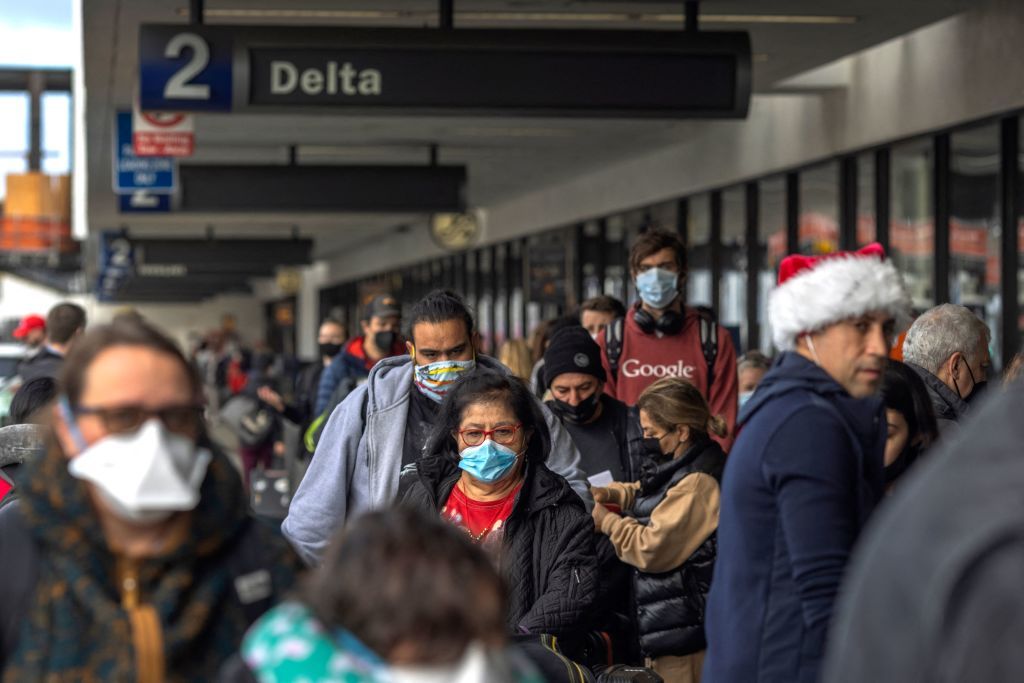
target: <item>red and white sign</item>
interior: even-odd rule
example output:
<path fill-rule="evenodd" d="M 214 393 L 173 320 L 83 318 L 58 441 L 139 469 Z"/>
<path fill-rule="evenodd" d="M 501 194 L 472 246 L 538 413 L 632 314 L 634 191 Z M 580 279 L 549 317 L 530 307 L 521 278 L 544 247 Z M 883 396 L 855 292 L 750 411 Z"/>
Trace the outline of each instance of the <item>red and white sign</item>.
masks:
<path fill-rule="evenodd" d="M 189 157 L 194 153 L 194 120 L 191 114 L 164 112 L 142 112 L 136 107 L 133 113 L 133 149 L 137 156 Z"/>

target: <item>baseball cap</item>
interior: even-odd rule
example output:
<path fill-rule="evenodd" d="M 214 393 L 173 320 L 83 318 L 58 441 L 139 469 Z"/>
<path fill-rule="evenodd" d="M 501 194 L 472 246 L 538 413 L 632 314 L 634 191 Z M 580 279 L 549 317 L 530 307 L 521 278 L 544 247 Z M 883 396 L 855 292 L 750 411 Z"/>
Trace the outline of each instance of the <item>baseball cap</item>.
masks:
<path fill-rule="evenodd" d="M 23 317 L 13 334 L 14 339 L 22 339 L 30 332 L 37 329 L 45 329 L 46 325 L 45 319 L 39 315 L 31 314 Z"/>
<path fill-rule="evenodd" d="M 401 309 L 396 299 L 390 295 L 378 295 L 371 300 L 366 306 L 363 319 L 368 320 L 374 317 L 386 318 L 389 317 L 401 317 Z"/>

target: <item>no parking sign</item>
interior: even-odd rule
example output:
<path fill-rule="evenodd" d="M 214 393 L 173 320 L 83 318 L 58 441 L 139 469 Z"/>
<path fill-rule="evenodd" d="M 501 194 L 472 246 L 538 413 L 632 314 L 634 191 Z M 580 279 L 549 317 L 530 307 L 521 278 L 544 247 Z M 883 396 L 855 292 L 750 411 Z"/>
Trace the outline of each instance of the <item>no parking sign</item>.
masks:
<path fill-rule="evenodd" d="M 194 153 L 194 122 L 191 114 L 164 112 L 142 112 L 136 104 L 133 111 L 133 134 L 132 141 L 135 154 L 141 156 L 188 157 Z"/>

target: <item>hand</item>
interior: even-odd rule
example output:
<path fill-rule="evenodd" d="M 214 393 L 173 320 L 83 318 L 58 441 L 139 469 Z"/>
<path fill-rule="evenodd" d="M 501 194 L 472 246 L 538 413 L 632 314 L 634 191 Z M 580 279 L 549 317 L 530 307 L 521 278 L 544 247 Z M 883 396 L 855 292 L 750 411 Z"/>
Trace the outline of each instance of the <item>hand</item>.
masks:
<path fill-rule="evenodd" d="M 273 448 L 274 455 L 282 457 L 286 454 L 287 449 L 286 444 L 282 441 L 275 441 Z"/>
<path fill-rule="evenodd" d="M 592 515 L 596 528 L 600 530 L 604 518 L 613 514 L 610 510 L 600 503 L 596 502 L 592 511 Z"/>
<path fill-rule="evenodd" d="M 596 504 L 597 503 L 606 503 L 611 501 L 610 493 L 606 487 L 597 486 L 593 486 L 589 489 Z"/>
<path fill-rule="evenodd" d="M 279 413 L 284 412 L 285 408 L 284 402 L 281 396 L 275 391 L 268 387 L 260 387 L 257 392 L 260 399 L 275 409 Z"/>

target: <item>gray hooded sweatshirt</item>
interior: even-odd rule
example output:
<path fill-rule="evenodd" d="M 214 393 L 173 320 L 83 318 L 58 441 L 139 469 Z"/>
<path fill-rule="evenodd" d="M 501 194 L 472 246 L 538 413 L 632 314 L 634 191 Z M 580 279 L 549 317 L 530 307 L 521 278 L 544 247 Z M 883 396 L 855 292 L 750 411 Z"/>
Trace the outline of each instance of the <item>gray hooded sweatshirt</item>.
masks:
<path fill-rule="evenodd" d="M 332 413 L 324 429 L 309 468 L 290 505 L 288 515 L 282 525 L 282 532 L 309 565 L 318 564 L 332 535 L 352 517 L 391 504 L 397 495 L 411 391 L 415 390 L 413 383 L 413 362 L 407 355 L 383 359 L 375 365 L 366 383 L 354 389 Z M 547 465 L 551 470 L 564 477 L 590 508 L 592 500 L 576 447 L 558 419 L 545 407 L 541 406 L 553 442 Z M 478 355 L 477 364 L 482 368 L 509 373 L 505 367 L 492 358 Z"/>

